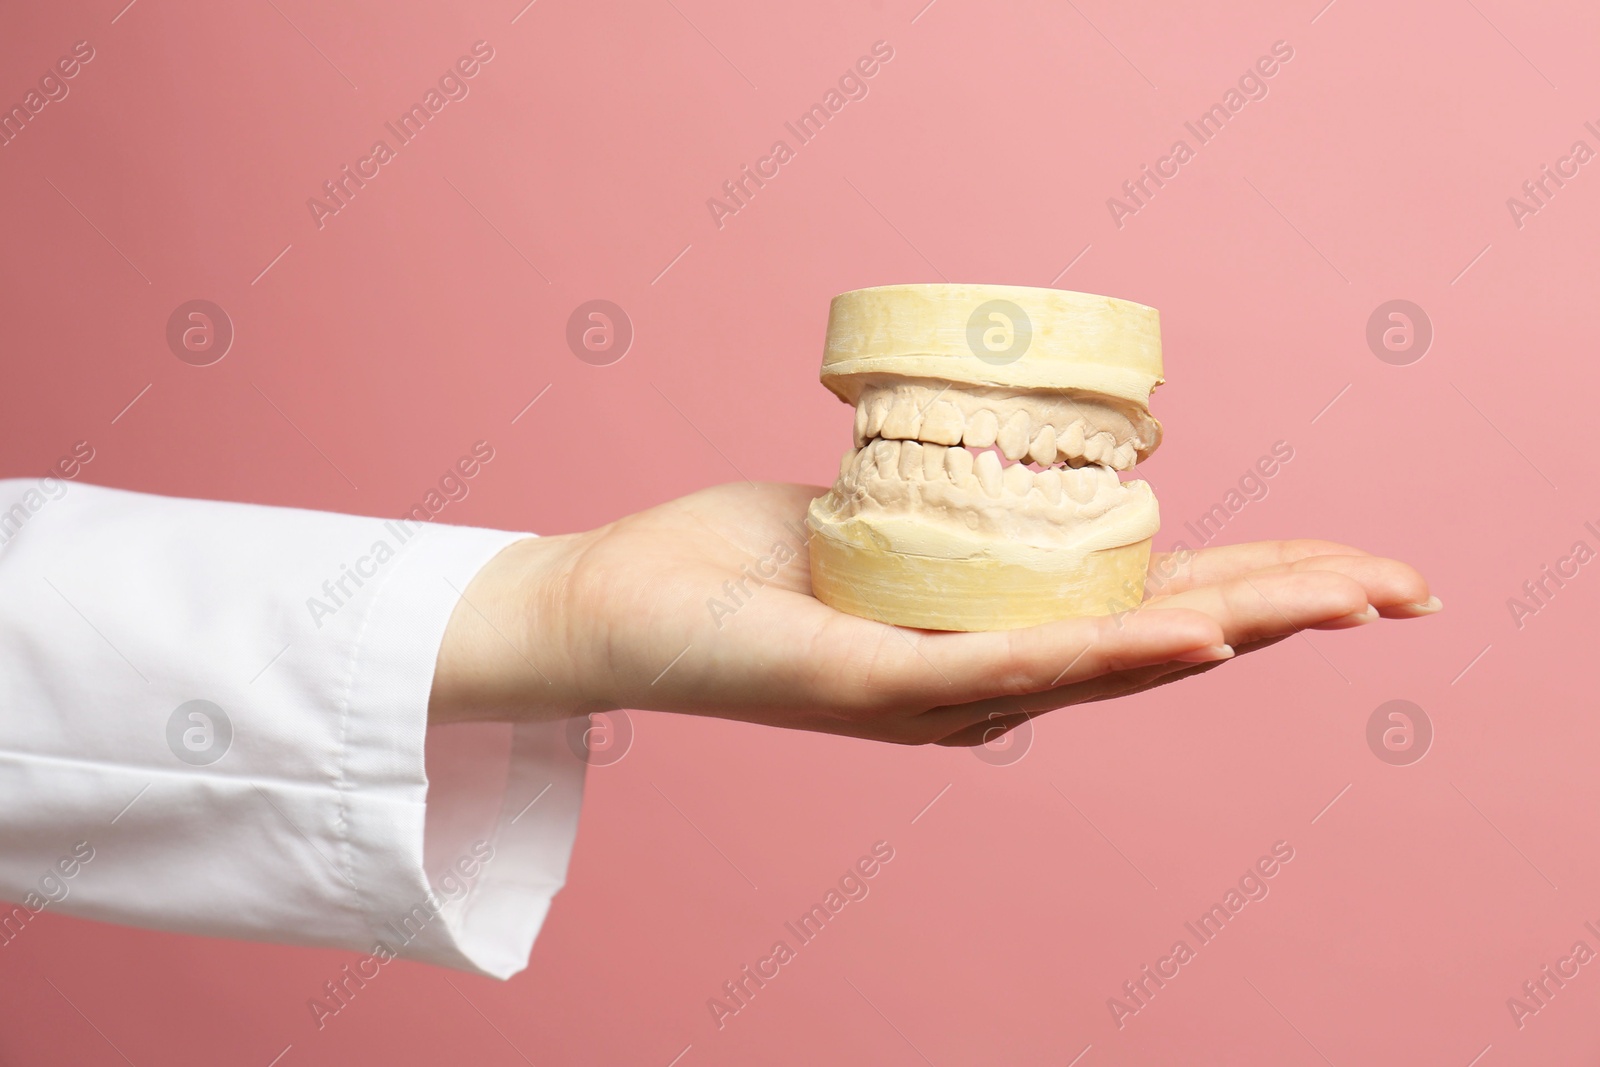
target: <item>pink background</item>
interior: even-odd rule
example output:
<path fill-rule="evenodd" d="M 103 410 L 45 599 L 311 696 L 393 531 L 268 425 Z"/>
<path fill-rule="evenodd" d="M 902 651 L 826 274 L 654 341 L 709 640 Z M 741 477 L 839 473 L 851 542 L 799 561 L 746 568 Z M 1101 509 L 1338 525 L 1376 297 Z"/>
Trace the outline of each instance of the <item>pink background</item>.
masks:
<path fill-rule="evenodd" d="M 131 931 L 47 914 L 0 955 L 0 1062 L 25 1064 L 314 1064 L 1319 1064 L 1590 1064 L 1600 1049 L 1600 963 L 1591 963 L 1519 1030 L 1505 1002 L 1600 922 L 1593 624 L 1600 565 L 1589 565 L 1519 629 L 1506 602 L 1598 521 L 1592 327 L 1600 180 L 1587 166 L 1519 229 L 1505 202 L 1600 119 L 1594 5 L 1545 2 L 1126 5 L 899 0 L 771 5 L 709 0 L 358 3 L 101 1 L 12 5 L 0 43 L 0 102 L 11 105 L 81 38 L 97 55 L 0 155 L 7 220 L 0 275 L 7 388 L 0 392 L 0 474 L 38 474 L 83 438 L 96 449 L 85 480 L 150 491 L 397 516 L 482 438 L 497 454 L 440 520 L 550 532 L 583 528 L 736 475 L 828 481 L 848 440 L 849 412 L 815 383 L 828 298 L 851 287 L 944 279 L 1066 287 L 1140 300 L 1162 310 L 1169 383 L 1155 398 L 1167 443 L 1149 467 L 1172 541 L 1281 439 L 1295 456 L 1227 526 L 1222 540 L 1321 535 L 1418 562 L 1448 605 L 1440 618 L 1294 640 L 1189 684 L 1045 717 L 1022 760 L 994 767 L 961 750 L 900 748 L 639 712 L 632 751 L 592 772 L 572 872 L 524 973 L 509 984 L 396 964 L 319 1032 L 306 1003 L 353 955 Z M 320 230 L 304 204 L 480 38 L 496 50 L 469 89 Z M 896 856 L 827 930 L 719 1031 L 705 1004 L 879 839 Z M 1280 839 L 1296 850 L 1270 887 L 1120 1030 L 1106 1003 Z M 868 87 L 720 230 L 704 203 L 776 139 L 879 39 L 895 50 Z M 1280 40 L 1295 54 L 1228 126 L 1119 229 L 1107 203 Z M 565 347 L 567 315 L 594 297 L 621 304 L 638 334 L 620 363 L 588 366 Z M 221 363 L 190 367 L 166 348 L 167 316 L 196 297 L 221 304 L 238 334 Z M 1436 731 L 1426 759 L 1392 767 L 1368 750 L 1367 717 L 1391 698 L 1419 703 Z M 1368 315 L 1397 297 L 1424 307 L 1436 337 L 1420 362 L 1390 366 L 1366 346 Z"/>

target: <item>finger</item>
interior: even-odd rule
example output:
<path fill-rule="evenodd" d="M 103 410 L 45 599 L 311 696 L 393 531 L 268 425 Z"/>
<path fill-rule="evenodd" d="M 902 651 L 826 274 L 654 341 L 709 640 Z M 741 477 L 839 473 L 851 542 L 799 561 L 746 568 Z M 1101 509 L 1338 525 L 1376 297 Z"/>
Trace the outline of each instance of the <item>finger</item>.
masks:
<path fill-rule="evenodd" d="M 1204 650 L 1225 644 L 1217 621 L 1200 612 L 1164 608 L 1121 615 L 1070 619 L 1017 630 L 982 633 L 920 633 L 906 641 L 883 641 L 871 666 L 872 684 L 921 709 L 936 705 L 960 704 L 993 697 L 1022 695 L 1102 674 L 1152 665 L 1188 655 L 1212 655 Z M 841 672 L 841 683 L 849 686 L 848 672 Z"/>
<path fill-rule="evenodd" d="M 1085 703 L 1131 696 L 1190 677 L 1205 673 L 1230 661 L 1221 661 L 1212 663 L 1194 664 L 1173 663 L 1168 670 L 1152 672 L 1143 682 L 1117 692 L 1109 692 L 1087 698 Z M 1293 635 L 1283 635 L 1246 644 L 1236 649 L 1235 659 L 1278 643 Z"/>
<path fill-rule="evenodd" d="M 977 747 L 989 744 L 1020 726 L 1032 717 L 1027 714 L 1017 714 L 986 719 L 972 724 L 934 742 L 939 745 L 950 747 Z"/>
<path fill-rule="evenodd" d="M 1170 662 L 1150 667 L 1097 678 L 1022 697 L 995 698 L 954 707 L 934 709 L 920 718 L 927 720 L 935 734 L 944 734 L 934 744 L 968 746 L 987 743 L 1031 718 L 1072 705 L 1122 698 L 1214 670 L 1231 660 L 1225 659 L 1203 663 Z M 1235 658 L 1279 643 L 1290 634 L 1250 642 L 1237 648 Z"/>
<path fill-rule="evenodd" d="M 1300 572 L 1314 570 L 1338 572 L 1358 581 L 1366 591 L 1369 604 L 1392 617 L 1413 617 L 1422 609 L 1438 610 L 1429 604 L 1431 597 L 1427 581 L 1418 570 L 1400 561 L 1369 555 L 1330 555 L 1304 559 L 1289 565 L 1287 570 Z"/>
<path fill-rule="evenodd" d="M 1316 556 L 1363 556 L 1368 554 L 1358 548 L 1312 538 L 1281 541 L 1266 541 L 1157 554 L 1152 557 L 1148 570 L 1150 593 L 1165 595 L 1178 593 L 1194 587 L 1230 580 L 1252 572 L 1288 565 Z"/>
<path fill-rule="evenodd" d="M 1227 643 L 1235 647 L 1360 615 L 1368 609 L 1367 591 L 1361 582 L 1335 570 L 1293 569 L 1249 576 L 1215 585 L 1197 588 L 1157 601 L 1161 609 L 1182 607 L 1203 612 L 1215 618 L 1227 636 Z"/>
<path fill-rule="evenodd" d="M 1368 604 L 1377 609 L 1378 614 L 1398 618 L 1415 617 L 1439 610 L 1438 602 L 1432 602 L 1427 581 L 1417 569 L 1400 561 L 1369 555 L 1325 555 L 1303 558 L 1288 564 L 1266 569 L 1248 576 L 1251 581 L 1258 581 L 1260 576 L 1323 571 L 1341 574 L 1358 582 L 1365 591 Z M 1358 621 L 1373 621 L 1375 614 Z"/>

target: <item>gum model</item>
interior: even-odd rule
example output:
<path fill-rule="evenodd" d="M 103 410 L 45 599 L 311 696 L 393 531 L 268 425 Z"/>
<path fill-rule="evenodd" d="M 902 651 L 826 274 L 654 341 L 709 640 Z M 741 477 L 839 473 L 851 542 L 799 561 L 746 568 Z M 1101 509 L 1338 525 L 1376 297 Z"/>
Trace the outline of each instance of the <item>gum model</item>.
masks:
<path fill-rule="evenodd" d="M 1148 412 L 1149 393 L 1163 381 L 1158 312 L 1138 303 L 1063 290 L 958 284 L 882 286 L 840 294 L 832 302 L 820 380 L 855 410 L 854 447 L 844 455 L 836 485 L 809 506 L 811 584 L 818 599 L 841 611 L 898 625 L 943 630 L 1003 630 L 1064 618 L 1127 610 L 1141 602 L 1152 537 L 1160 524 L 1156 500 L 1146 482 L 1118 478 L 1157 449 L 1162 427 Z"/>

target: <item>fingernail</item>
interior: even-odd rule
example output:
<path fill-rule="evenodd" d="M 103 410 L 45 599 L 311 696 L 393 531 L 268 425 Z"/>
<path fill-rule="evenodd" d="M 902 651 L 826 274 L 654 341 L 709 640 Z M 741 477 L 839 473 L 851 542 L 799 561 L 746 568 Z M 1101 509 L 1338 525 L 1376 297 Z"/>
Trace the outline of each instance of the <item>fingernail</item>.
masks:
<path fill-rule="evenodd" d="M 1234 651 L 1232 647 L 1225 644 L 1207 646 L 1192 650 L 1174 657 L 1177 662 L 1202 663 L 1221 661 L 1234 657 Z"/>
<path fill-rule="evenodd" d="M 1364 611 L 1344 616 L 1330 621 L 1326 626 L 1335 628 L 1342 627 L 1353 627 L 1362 625 L 1376 621 L 1379 617 L 1379 612 L 1369 604 Z"/>
<path fill-rule="evenodd" d="M 1442 610 L 1442 602 L 1438 596 L 1430 596 L 1429 600 L 1423 603 L 1406 604 L 1398 606 L 1396 610 L 1401 611 L 1413 617 L 1423 616 L 1433 614 Z"/>

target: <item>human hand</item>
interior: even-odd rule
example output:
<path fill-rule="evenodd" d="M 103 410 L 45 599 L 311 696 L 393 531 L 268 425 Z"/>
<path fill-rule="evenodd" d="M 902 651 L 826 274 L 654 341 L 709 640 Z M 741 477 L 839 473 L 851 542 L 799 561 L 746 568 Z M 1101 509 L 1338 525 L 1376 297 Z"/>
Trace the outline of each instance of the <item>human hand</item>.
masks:
<path fill-rule="evenodd" d="M 1148 597 L 1139 609 L 1117 615 L 1073 618 L 1019 630 L 979 633 L 932 632 L 898 627 L 834 611 L 811 596 L 803 516 L 821 487 L 770 483 L 733 483 L 704 490 L 583 533 L 524 540 L 507 548 L 478 574 L 452 616 L 440 653 L 429 716 L 434 723 L 475 719 L 554 720 L 604 705 L 704 715 L 909 744 L 977 745 L 1045 710 L 1130 694 L 1181 679 L 1309 628 L 1336 629 L 1439 611 L 1422 575 L 1408 565 L 1338 544 L 1311 540 L 1263 542 L 1152 556 Z"/>

